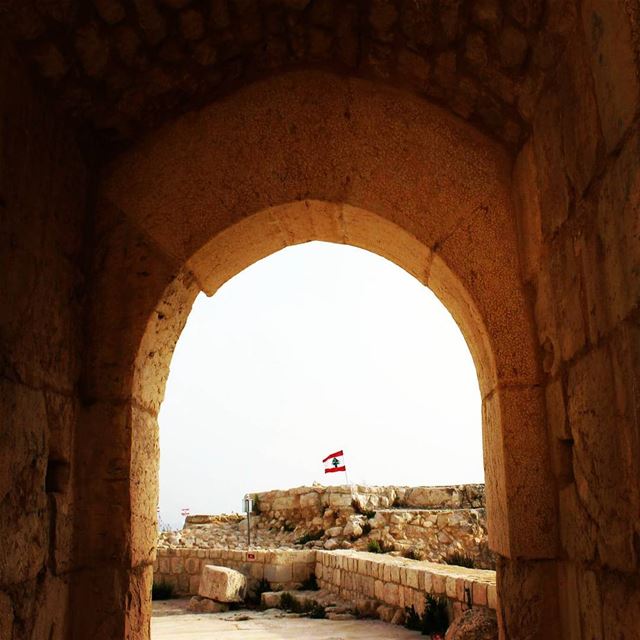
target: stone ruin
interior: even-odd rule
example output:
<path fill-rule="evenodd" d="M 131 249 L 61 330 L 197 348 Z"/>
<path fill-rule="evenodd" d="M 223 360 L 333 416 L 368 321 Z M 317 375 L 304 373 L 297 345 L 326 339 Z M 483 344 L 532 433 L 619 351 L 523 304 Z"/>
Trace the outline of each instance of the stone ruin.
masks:
<path fill-rule="evenodd" d="M 352 549 L 362 551 L 374 549 L 411 558 L 441 563 L 456 557 L 466 557 L 476 568 L 495 569 L 495 560 L 488 547 L 483 485 L 467 485 L 432 487 L 416 487 L 396 486 L 373 487 L 358 485 L 325 486 L 316 485 L 254 494 L 254 513 L 251 517 L 251 537 L 252 549 Z M 187 516 L 182 531 L 160 533 L 158 548 L 219 548 L 244 549 L 247 545 L 247 518 L 238 514 Z"/>
<path fill-rule="evenodd" d="M 198 293 L 213 294 L 229 277 L 286 246 L 317 240 L 350 244 L 378 253 L 412 274 L 441 299 L 465 335 L 477 369 L 481 395 L 489 538 L 500 586 L 498 619 L 501 639 L 638 638 L 640 626 L 640 404 L 640 6 L 636 0 L 276 1 L 122 0 L 6 0 L 0 3 L 0 416 L 0 638 L 27 639 L 147 640 L 151 610 L 150 594 L 157 539 L 158 417 L 174 347 Z M 349 549 L 314 554 L 360 553 Z"/>
<path fill-rule="evenodd" d="M 473 605 L 494 612 L 498 602 L 495 584 L 494 558 L 488 548 L 483 485 L 425 487 L 341 485 L 328 487 L 316 485 L 254 494 L 254 512 L 251 516 L 251 547 L 247 543 L 247 517 L 240 514 L 186 516 L 183 530 L 160 533 L 154 572 L 154 583 L 170 586 L 175 595 L 192 596 L 188 609 L 203 613 L 225 611 L 237 598 L 240 589 L 254 599 L 262 594 L 263 606 L 279 606 L 285 591 L 302 607 L 315 603 L 336 615 L 364 615 L 378 617 L 388 622 L 404 623 L 408 606 L 422 614 L 426 593 L 446 598 L 452 621 Z M 311 584 L 321 588 L 320 593 L 303 591 Z M 212 588 L 212 580 L 218 580 L 225 586 Z"/>

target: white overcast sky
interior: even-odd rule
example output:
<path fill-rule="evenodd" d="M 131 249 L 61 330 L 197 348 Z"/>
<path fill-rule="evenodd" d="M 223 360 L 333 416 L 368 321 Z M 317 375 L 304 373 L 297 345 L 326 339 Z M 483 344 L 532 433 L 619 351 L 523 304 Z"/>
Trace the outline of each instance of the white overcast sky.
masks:
<path fill-rule="evenodd" d="M 452 317 L 431 291 L 399 267 L 384 258 L 350 246 L 316 242 L 287 248 L 258 262 L 231 279 L 211 298 L 199 294 L 176 348 L 160 414 L 160 506 L 163 523 L 181 526 L 180 509 L 187 506 L 192 514 L 239 511 L 244 493 L 312 484 L 344 484 L 344 474 L 323 474 L 322 458 L 335 450 L 344 449 L 350 483 L 417 485 L 483 482 L 480 396 L 474 365 L 466 344 Z"/>

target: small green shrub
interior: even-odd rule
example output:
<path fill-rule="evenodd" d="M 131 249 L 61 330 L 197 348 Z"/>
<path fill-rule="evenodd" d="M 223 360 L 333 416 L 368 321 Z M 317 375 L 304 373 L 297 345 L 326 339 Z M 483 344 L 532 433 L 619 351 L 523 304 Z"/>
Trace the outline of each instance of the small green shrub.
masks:
<path fill-rule="evenodd" d="M 309 577 L 302 582 L 302 590 L 311 591 L 315 591 L 319 590 L 319 588 L 315 574 L 311 574 Z"/>
<path fill-rule="evenodd" d="M 376 540 L 369 540 L 367 546 L 367 550 L 372 553 L 388 553 L 394 550 L 394 546 L 386 544 L 384 542 Z"/>
<path fill-rule="evenodd" d="M 153 583 L 152 590 L 152 600 L 166 600 L 170 599 L 174 597 L 174 585 L 164 582 L 158 583 Z"/>
<path fill-rule="evenodd" d="M 405 614 L 406 614 L 404 626 L 409 630 L 420 631 L 422 630 L 422 620 L 420 615 L 418 614 L 413 605 L 410 607 L 405 607 Z"/>
<path fill-rule="evenodd" d="M 417 553 L 415 549 L 411 548 L 408 548 L 404 550 L 403 549 L 402 556 L 408 559 L 418 560 L 419 558 Z"/>
<path fill-rule="evenodd" d="M 253 506 L 252 513 L 256 515 L 260 515 L 260 498 L 258 494 L 254 494 L 253 497 Z"/>
<path fill-rule="evenodd" d="M 377 540 L 369 540 L 367 547 L 368 552 L 373 553 L 383 553 L 382 548 L 379 541 Z"/>
<path fill-rule="evenodd" d="M 435 633 L 444 634 L 449 626 L 449 620 L 447 604 L 447 599 L 441 596 L 435 597 L 428 593 L 425 598 L 425 611 L 422 617 L 422 628 L 421 630 L 423 634 L 433 634 Z"/>
<path fill-rule="evenodd" d="M 322 619 L 326 618 L 326 614 L 324 606 L 321 605 L 314 600 L 308 610 L 308 617 L 315 619 Z"/>
<path fill-rule="evenodd" d="M 295 541 L 295 543 L 303 545 L 309 542 L 314 541 L 321 539 L 324 534 L 324 530 L 320 530 L 315 532 L 309 532 L 305 534 Z"/>
<path fill-rule="evenodd" d="M 267 580 L 263 578 L 249 591 L 246 601 L 249 605 L 257 606 L 261 604 L 261 597 L 262 593 L 271 591 L 272 589 L 270 584 Z"/>
<path fill-rule="evenodd" d="M 470 556 L 466 554 L 457 551 L 447 555 L 445 559 L 446 564 L 459 566 L 469 568 L 474 568 L 474 559 Z"/>
<path fill-rule="evenodd" d="M 425 611 L 421 617 L 413 606 L 405 608 L 406 617 L 404 626 L 408 629 L 416 631 L 420 631 L 423 635 L 440 634 L 444 634 L 449 626 L 449 621 L 447 603 L 446 597 L 435 597 L 428 593 L 425 597 Z"/>

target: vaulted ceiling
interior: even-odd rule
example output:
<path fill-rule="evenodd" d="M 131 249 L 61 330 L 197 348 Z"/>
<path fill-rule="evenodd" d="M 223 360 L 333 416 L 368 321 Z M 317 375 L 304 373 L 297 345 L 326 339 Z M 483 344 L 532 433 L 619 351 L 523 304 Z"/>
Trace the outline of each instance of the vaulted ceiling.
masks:
<path fill-rule="evenodd" d="M 238 86 L 269 74 L 297 68 L 312 67 L 383 81 L 412 91 L 442 105 L 514 148 L 527 136 L 528 121 L 548 69 L 552 68 L 563 48 L 564 36 L 575 20 L 573 3 L 567 0 L 370 0 L 4 0 L 0 4 L 0 27 L 52 95 L 56 106 L 105 143 L 124 145 L 149 128 L 234 90 Z"/>

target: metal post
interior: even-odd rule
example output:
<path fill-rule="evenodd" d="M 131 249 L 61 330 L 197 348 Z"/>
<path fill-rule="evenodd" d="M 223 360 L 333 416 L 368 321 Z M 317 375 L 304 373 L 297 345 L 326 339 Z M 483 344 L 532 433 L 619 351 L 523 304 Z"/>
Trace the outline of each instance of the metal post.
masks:
<path fill-rule="evenodd" d="M 250 528 L 251 526 L 251 513 L 253 506 L 253 500 L 249 495 L 245 495 L 243 502 L 244 510 L 247 515 L 247 534 L 248 540 L 247 544 L 249 549 L 251 542 Z"/>

